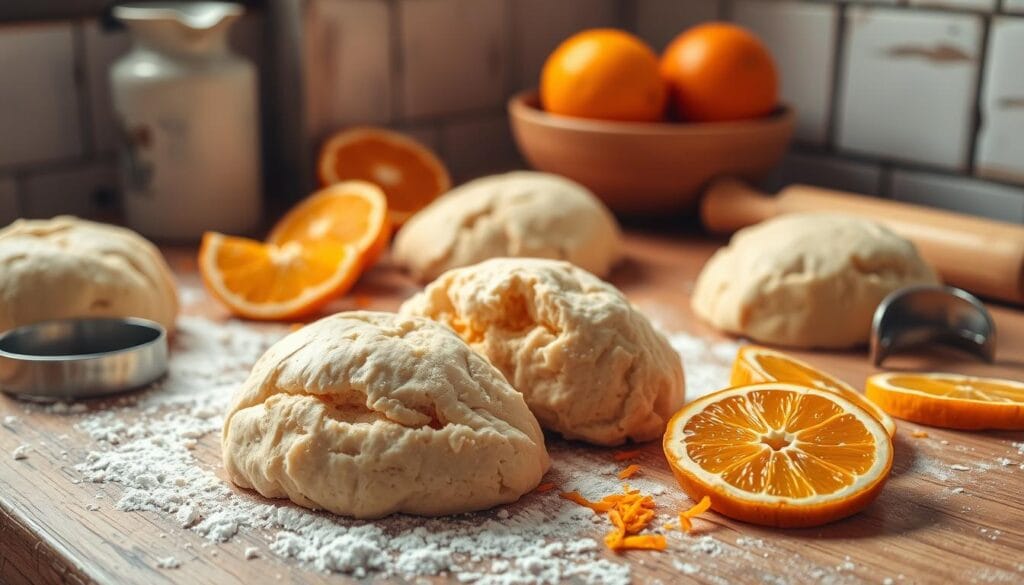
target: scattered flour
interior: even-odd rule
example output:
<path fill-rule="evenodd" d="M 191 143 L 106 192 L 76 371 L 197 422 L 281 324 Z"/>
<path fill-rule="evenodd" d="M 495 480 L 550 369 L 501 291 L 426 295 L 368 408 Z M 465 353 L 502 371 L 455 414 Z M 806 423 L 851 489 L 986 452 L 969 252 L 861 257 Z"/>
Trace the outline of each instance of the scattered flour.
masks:
<path fill-rule="evenodd" d="M 675 569 L 686 575 L 692 575 L 698 573 L 700 569 L 697 565 L 690 563 L 682 562 L 678 560 L 673 560 L 673 565 Z"/>
<path fill-rule="evenodd" d="M 181 563 L 176 557 L 171 556 L 159 559 L 158 558 L 157 565 L 158 568 L 167 569 L 175 569 L 180 568 Z"/>
<path fill-rule="evenodd" d="M 668 334 L 670 343 L 683 359 L 686 384 L 686 398 L 688 402 L 728 386 L 732 364 L 742 343 L 733 341 L 722 341 L 714 342 L 682 332 Z"/>
<path fill-rule="evenodd" d="M 27 459 L 28 453 L 31 449 L 31 446 L 27 444 L 22 444 L 17 447 L 11 452 L 12 458 L 15 460 L 22 460 Z"/>
<path fill-rule="evenodd" d="M 967 466 L 962 464 L 953 464 L 949 466 L 950 469 L 956 471 L 969 471 L 970 467 Z"/>
<path fill-rule="evenodd" d="M 96 444 L 76 468 L 88 482 L 117 484 L 123 489 L 115 508 L 125 511 L 146 511 L 162 514 L 213 542 L 225 542 L 242 530 L 268 536 L 270 550 L 280 556 L 295 559 L 320 571 L 344 573 L 358 578 L 387 577 L 411 578 L 444 574 L 483 585 L 571 582 L 624 585 L 632 580 L 629 565 L 605 557 L 603 548 L 592 536 L 603 531 L 604 519 L 549 492 L 554 506 L 515 506 L 482 514 L 433 519 L 396 516 L 373 522 L 361 522 L 306 510 L 283 501 L 269 503 L 238 493 L 195 456 L 198 440 L 219 434 L 223 414 L 232 394 L 265 349 L 288 331 L 280 326 L 259 331 L 232 324 L 223 325 L 197 318 L 182 318 L 179 323 L 168 377 L 159 387 L 126 399 L 112 409 L 84 413 L 76 426 Z M 622 489 L 613 465 L 612 474 L 599 481 L 589 473 L 588 484 L 606 484 L 602 495 Z M 171 558 L 158 560 L 160 568 L 176 568 L 181 562 Z M 710 552 L 718 546 L 707 536 L 701 545 Z M 655 486 L 659 484 L 638 478 L 636 487 Z M 244 552 L 247 559 L 259 554 L 256 548 Z M 503 571 L 495 571 L 496 563 L 505 563 Z"/>
<path fill-rule="evenodd" d="M 12 415 L 8 415 L 3 418 L 3 424 L 10 426 L 20 423 L 20 418 L 16 416 Z"/>
<path fill-rule="evenodd" d="M 83 481 L 119 486 L 118 510 L 156 513 L 206 538 L 211 545 L 230 540 L 242 530 L 250 537 L 265 538 L 270 551 L 318 570 L 369 579 L 394 577 L 415 582 L 418 578 L 439 575 L 482 585 L 552 584 L 565 582 L 605 585 L 626 585 L 634 580 L 629 565 L 605 551 L 599 540 L 608 527 L 606 518 L 559 498 L 556 491 L 528 496 L 522 502 L 490 512 L 435 519 L 395 516 L 372 522 L 362 522 L 300 508 L 282 500 L 272 501 L 255 498 L 218 477 L 219 465 L 208 465 L 198 444 L 215 445 L 230 396 L 245 379 L 257 357 L 288 331 L 286 327 L 221 324 L 197 317 L 183 317 L 174 339 L 169 376 L 155 388 L 117 400 L 110 409 L 90 409 L 75 405 L 50 405 L 48 411 L 77 416 L 77 428 L 89 438 L 87 455 L 72 449 Z M 679 332 L 669 337 L 685 363 L 689 400 L 727 385 L 730 365 L 740 344 L 736 342 L 710 342 Z M 742 547 L 763 547 L 761 539 L 740 539 L 734 548 L 709 535 L 695 536 L 669 533 L 669 552 L 677 570 L 686 575 L 702 572 L 708 582 L 725 582 L 709 571 L 726 560 L 749 564 L 762 556 Z M 548 478 L 564 490 L 578 490 L 587 498 L 599 498 L 623 488 L 616 475 L 623 465 L 608 462 L 606 451 L 594 450 L 588 458 L 560 456 L 559 450 L 574 448 L 554 441 L 550 446 L 555 464 Z M 662 485 L 640 475 L 627 481 L 630 485 L 652 495 L 669 497 Z M 175 556 L 156 560 L 157 567 L 173 570 L 182 564 Z M 258 547 L 247 547 L 243 555 L 248 559 L 260 556 Z M 816 568 L 808 565 L 801 568 L 807 574 Z M 833 574 L 830 566 L 821 574 Z"/>

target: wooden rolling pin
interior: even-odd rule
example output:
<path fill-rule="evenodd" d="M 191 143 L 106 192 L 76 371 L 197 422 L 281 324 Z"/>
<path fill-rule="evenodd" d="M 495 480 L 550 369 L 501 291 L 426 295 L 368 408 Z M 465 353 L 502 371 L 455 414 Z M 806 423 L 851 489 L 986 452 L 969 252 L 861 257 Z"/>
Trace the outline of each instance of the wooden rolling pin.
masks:
<path fill-rule="evenodd" d="M 706 229 L 715 233 L 728 233 L 782 214 L 802 212 L 830 212 L 861 216 L 878 221 L 914 243 L 924 258 L 936 269 L 947 284 L 955 285 L 978 295 L 1019 304 L 1024 303 L 1024 226 L 1007 223 L 909 204 L 804 185 L 790 185 L 772 197 L 734 179 L 720 179 L 710 185 L 701 203 L 701 218 Z"/>

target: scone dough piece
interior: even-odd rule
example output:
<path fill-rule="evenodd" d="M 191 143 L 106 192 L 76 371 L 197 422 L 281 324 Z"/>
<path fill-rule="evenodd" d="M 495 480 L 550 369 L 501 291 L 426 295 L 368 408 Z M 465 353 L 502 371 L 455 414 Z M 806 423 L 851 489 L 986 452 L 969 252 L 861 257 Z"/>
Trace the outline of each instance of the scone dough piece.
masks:
<path fill-rule="evenodd" d="M 536 487 L 550 465 L 541 429 L 521 397 L 492 365 L 475 353 L 449 329 L 426 319 L 371 312 L 338 313 L 302 328 L 275 344 L 260 358 L 229 409 L 223 426 L 222 451 L 225 469 L 234 483 L 271 498 L 288 498 L 300 505 L 359 518 L 375 518 L 398 512 L 434 516 L 478 510 L 513 501 Z"/>
<path fill-rule="evenodd" d="M 18 220 L 0 231 L 0 331 L 35 322 L 54 319 L 81 317 L 139 317 L 158 322 L 169 331 L 173 331 L 178 308 L 178 299 L 172 274 L 163 257 L 153 244 L 131 230 L 68 216 L 61 216 L 46 220 Z"/>
<path fill-rule="evenodd" d="M 617 445 L 628 439 L 646 441 L 660 437 L 670 416 L 683 405 L 684 395 L 683 369 L 679 356 L 649 322 L 615 287 L 568 263 L 551 259 L 493 259 L 473 266 L 449 271 L 402 305 L 400 313 L 430 317 L 452 327 L 471 346 L 497 366 L 520 392 L 542 425 L 567 437 L 602 445 Z"/>
<path fill-rule="evenodd" d="M 868 342 L 873 311 L 889 292 L 908 285 L 938 283 L 937 275 L 918 254 L 914 245 L 878 223 L 859 218 L 832 214 L 792 214 L 779 217 L 737 232 L 727 246 L 717 251 L 706 264 L 696 282 L 691 304 L 696 314 L 720 330 L 749 337 L 760 342 L 803 348 L 845 348 Z"/>
<path fill-rule="evenodd" d="M 533 257 L 565 260 L 600 276 L 605 276 L 621 255 L 621 239 L 619 227 L 613 215 L 594 195 L 581 185 L 559 176 L 541 172 L 519 171 L 477 179 L 452 190 L 415 215 L 398 233 L 393 247 L 395 260 L 422 281 L 432 280 L 451 268 L 466 266 L 497 257 Z"/>

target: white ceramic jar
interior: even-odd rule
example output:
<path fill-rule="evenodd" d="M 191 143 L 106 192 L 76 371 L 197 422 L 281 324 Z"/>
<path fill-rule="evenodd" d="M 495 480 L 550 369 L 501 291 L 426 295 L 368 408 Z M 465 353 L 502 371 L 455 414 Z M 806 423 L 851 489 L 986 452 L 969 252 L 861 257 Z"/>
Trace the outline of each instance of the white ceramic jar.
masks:
<path fill-rule="evenodd" d="M 196 240 L 206 229 L 235 234 L 249 234 L 260 227 L 262 211 L 257 75 L 253 64 L 230 51 L 226 40 L 229 27 L 244 12 L 240 5 L 223 2 L 121 4 L 113 8 L 114 17 L 125 23 L 133 35 L 133 49 L 113 65 L 110 74 L 114 109 L 121 125 L 121 173 L 125 219 L 130 227 L 150 237 L 166 240 Z"/>

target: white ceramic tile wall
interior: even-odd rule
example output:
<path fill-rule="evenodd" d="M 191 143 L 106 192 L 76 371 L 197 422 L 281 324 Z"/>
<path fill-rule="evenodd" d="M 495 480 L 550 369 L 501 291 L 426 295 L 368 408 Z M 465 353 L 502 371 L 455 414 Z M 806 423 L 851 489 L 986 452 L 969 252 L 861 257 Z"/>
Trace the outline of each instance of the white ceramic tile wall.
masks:
<path fill-rule="evenodd" d="M 631 4 L 634 12 L 635 28 L 637 34 L 651 44 L 655 50 L 660 52 L 672 39 L 685 29 L 701 22 L 718 19 L 719 15 L 719 2 L 715 0 L 634 0 Z"/>
<path fill-rule="evenodd" d="M 734 3 L 732 10 L 733 19 L 759 36 L 771 50 L 779 70 L 781 81 L 781 99 L 795 107 L 797 115 L 796 139 L 811 144 L 823 144 L 826 140 L 831 105 L 833 70 L 833 50 L 836 43 L 839 11 L 836 4 L 812 4 L 792 1 L 768 2 L 761 0 L 747 0 Z"/>
<path fill-rule="evenodd" d="M 848 10 L 838 133 L 838 143 L 841 148 L 876 156 L 928 164 L 962 171 L 967 165 L 981 47 L 982 23 L 979 17 L 968 14 L 925 12 L 852 6 Z"/>
<path fill-rule="evenodd" d="M 88 83 L 92 125 L 93 147 L 96 152 L 113 152 L 116 147 L 117 128 L 112 106 L 109 85 L 109 70 L 113 62 L 130 49 L 130 40 L 127 32 L 123 30 L 111 31 L 103 31 L 96 20 L 91 20 L 82 24 L 84 51 L 83 59 Z"/>
<path fill-rule="evenodd" d="M 7 225 L 19 216 L 19 210 L 17 190 L 14 179 L 10 177 L 0 178 L 0 227 Z"/>
<path fill-rule="evenodd" d="M 512 17 L 513 51 L 511 60 L 514 65 L 514 85 L 518 90 L 537 86 L 541 69 L 545 60 L 558 44 L 576 32 L 587 28 L 614 27 L 619 23 L 615 0 L 559 0 L 555 2 L 548 0 L 515 0 L 512 4 Z"/>
<path fill-rule="evenodd" d="M 117 182 L 115 167 L 113 161 L 97 161 L 97 162 L 77 164 L 70 167 L 30 175 L 21 181 L 22 211 L 23 216 L 34 218 L 47 218 L 61 214 L 71 214 L 85 217 L 94 216 L 99 210 L 98 203 L 101 190 L 110 193 L 115 190 Z"/>
<path fill-rule="evenodd" d="M 0 25 L 0 96 L 0 167 L 76 156 L 82 153 L 82 144 L 77 94 L 74 79 L 74 65 L 72 25 L 67 23 L 60 24 Z"/>
<path fill-rule="evenodd" d="M 402 39 L 401 62 L 402 114 L 407 117 L 421 117 L 465 111 L 501 107 L 507 88 L 507 50 L 506 9 L 509 5 L 502 0 L 401 0 L 398 6 Z"/>
<path fill-rule="evenodd" d="M 1024 193 L 1017 189 L 998 184 L 961 177 L 898 170 L 893 173 L 890 194 L 893 199 L 968 213 L 1015 223 L 1024 222 Z"/>
<path fill-rule="evenodd" d="M 981 176 L 1024 183 L 1024 19 L 996 18 L 990 30 L 988 56 L 981 97 L 981 127 L 979 131 L 975 168 L 976 173 Z"/>
<path fill-rule="evenodd" d="M 803 152 L 789 152 L 784 158 L 778 169 L 761 185 L 767 190 L 776 191 L 787 185 L 798 183 L 838 190 L 871 195 L 878 195 L 880 188 L 882 171 L 879 165 L 829 156 Z"/>
<path fill-rule="evenodd" d="M 480 175 L 507 170 L 522 163 L 518 161 L 507 118 L 502 115 L 480 119 L 452 122 L 441 129 L 441 152 L 456 182 L 461 181 Z"/>
<path fill-rule="evenodd" d="M 306 117 L 311 138 L 318 143 L 329 133 L 349 124 L 378 124 L 387 122 L 391 117 L 393 89 L 392 84 L 391 23 L 388 3 L 377 0 L 309 0 L 304 15 L 304 54 Z"/>

